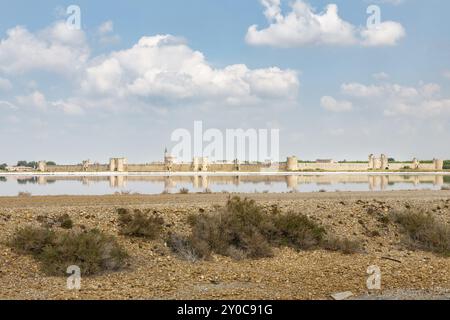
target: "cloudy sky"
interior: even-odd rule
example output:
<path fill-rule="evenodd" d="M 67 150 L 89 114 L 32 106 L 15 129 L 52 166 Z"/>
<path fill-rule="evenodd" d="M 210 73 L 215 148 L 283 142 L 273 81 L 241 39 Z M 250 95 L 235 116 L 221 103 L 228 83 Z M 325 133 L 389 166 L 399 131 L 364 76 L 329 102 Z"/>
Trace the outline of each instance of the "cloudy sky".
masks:
<path fill-rule="evenodd" d="M 296 154 L 302 159 L 330 158 L 339 159 L 366 159 L 369 153 L 385 153 L 397 159 L 440 157 L 450 159 L 450 21 L 447 17 L 450 10 L 450 2 L 441 0 L 342 0 L 337 1 L 269 0 L 202 0 L 102 1 L 80 1 L 76 3 L 81 9 L 81 30 L 68 29 L 66 10 L 73 2 L 45 0 L 34 3 L 24 0 L 8 1 L 0 0 L 0 131 L 1 141 L 0 162 L 14 163 L 18 160 L 52 160 L 62 163 L 79 162 L 84 159 L 105 162 L 111 156 L 127 156 L 130 162 L 146 162 L 160 160 L 165 146 L 172 147 L 171 134 L 177 128 L 193 129 L 194 120 L 202 120 L 205 128 L 280 129 L 281 156 Z M 369 28 L 367 8 L 374 3 L 381 9 L 381 22 L 376 28 Z"/>

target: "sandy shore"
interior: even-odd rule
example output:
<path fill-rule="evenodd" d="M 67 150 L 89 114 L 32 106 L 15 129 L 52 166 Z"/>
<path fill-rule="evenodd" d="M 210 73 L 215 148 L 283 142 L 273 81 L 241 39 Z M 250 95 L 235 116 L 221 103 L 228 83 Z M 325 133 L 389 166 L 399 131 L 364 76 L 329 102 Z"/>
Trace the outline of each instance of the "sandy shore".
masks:
<path fill-rule="evenodd" d="M 294 210 L 308 215 L 339 235 L 363 241 L 365 253 L 346 255 L 319 250 L 298 252 L 285 248 L 276 250 L 275 257 L 261 260 L 236 261 L 217 255 L 212 261 L 191 263 L 180 260 L 172 254 L 162 241 L 148 241 L 118 236 L 116 209 L 120 207 L 151 209 L 162 214 L 169 230 L 188 233 L 186 218 L 188 214 L 206 210 L 216 204 L 222 205 L 226 202 L 228 194 L 218 194 L 93 196 L 15 197 L 0 197 L 0 299 L 328 299 L 333 292 L 351 291 L 356 295 L 366 299 L 367 268 L 372 265 L 380 266 L 382 274 L 382 294 L 387 297 L 401 298 L 403 292 L 417 298 L 450 298 L 450 260 L 428 252 L 407 250 L 401 241 L 401 235 L 395 225 L 384 226 L 373 216 L 368 213 L 367 208 L 371 207 L 386 211 L 408 207 L 421 208 L 433 213 L 440 220 L 450 223 L 450 191 L 400 191 L 396 192 L 346 192 L 326 193 L 264 194 L 244 195 L 267 207 L 277 203 L 283 210 Z M 12 234 L 17 227 L 37 223 L 36 218 L 43 215 L 53 217 L 66 212 L 77 225 L 83 225 L 88 228 L 97 228 L 116 236 L 131 255 L 128 268 L 121 272 L 82 278 L 82 289 L 78 292 L 66 290 L 66 278 L 46 277 L 39 270 L 39 266 L 32 258 L 16 254 L 3 244 Z"/>

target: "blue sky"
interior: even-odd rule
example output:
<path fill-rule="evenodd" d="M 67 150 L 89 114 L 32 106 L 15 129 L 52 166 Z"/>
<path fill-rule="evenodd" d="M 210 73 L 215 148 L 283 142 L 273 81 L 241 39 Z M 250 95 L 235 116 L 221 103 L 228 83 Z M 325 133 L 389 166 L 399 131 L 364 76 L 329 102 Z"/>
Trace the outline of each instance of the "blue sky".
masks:
<path fill-rule="evenodd" d="M 34 4 L 28 1 L 0 2 L 0 133 L 3 143 L 0 162 L 13 163 L 21 159 L 37 160 L 44 159 L 65 163 L 76 162 L 86 159 L 103 162 L 111 156 L 127 156 L 133 163 L 160 160 L 164 146 L 171 146 L 170 135 L 177 128 L 192 129 L 194 120 L 203 120 L 205 128 L 280 128 L 281 156 L 295 154 L 304 159 L 328 158 L 343 159 L 365 159 L 369 153 L 385 153 L 398 159 L 421 158 L 450 158 L 450 150 L 444 146 L 450 135 L 450 22 L 447 18 L 450 6 L 447 1 L 392 0 L 310 1 L 281 1 L 280 7 L 277 0 L 218 1 L 196 0 L 190 1 L 117 1 L 40 1 Z M 380 6 L 383 29 L 377 34 L 366 35 L 367 8 L 372 2 Z M 66 18 L 64 11 L 71 3 L 81 7 L 81 30 L 71 33 L 62 29 Z M 337 5 L 339 21 L 330 29 L 325 26 L 332 20 L 332 3 Z M 289 16 L 293 10 L 303 17 L 312 17 L 307 26 Z M 139 50 L 144 59 L 132 61 Z M 265 9 L 271 9 L 272 16 L 265 15 Z M 155 35 L 165 35 L 164 39 L 156 40 Z M 248 28 L 257 24 L 253 32 Z M 55 56 L 47 60 L 41 56 Z M 246 68 L 229 68 L 238 65 Z"/>

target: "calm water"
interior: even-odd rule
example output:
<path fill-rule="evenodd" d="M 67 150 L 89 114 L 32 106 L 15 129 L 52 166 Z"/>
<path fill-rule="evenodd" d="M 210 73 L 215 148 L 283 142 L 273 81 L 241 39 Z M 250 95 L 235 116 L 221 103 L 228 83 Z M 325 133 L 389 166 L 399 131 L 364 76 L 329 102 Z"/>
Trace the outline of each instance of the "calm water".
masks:
<path fill-rule="evenodd" d="M 224 191 L 248 193 L 259 192 L 273 192 L 277 193 L 294 191 L 303 192 L 315 192 L 323 190 L 331 192 L 337 191 L 377 191 L 400 190 L 439 190 L 445 185 L 450 185 L 450 176 L 438 175 L 372 175 L 333 174 L 329 175 L 249 176 L 173 176 L 169 177 L 159 176 L 34 176 L 0 176 L 0 196 L 14 196 L 21 192 L 29 192 L 34 195 L 94 195 L 113 194 L 117 192 L 126 192 L 146 194 L 159 194 L 163 192 L 176 193 L 182 188 L 187 188 L 191 192 L 203 192 L 207 189 L 213 192 L 220 192 Z"/>

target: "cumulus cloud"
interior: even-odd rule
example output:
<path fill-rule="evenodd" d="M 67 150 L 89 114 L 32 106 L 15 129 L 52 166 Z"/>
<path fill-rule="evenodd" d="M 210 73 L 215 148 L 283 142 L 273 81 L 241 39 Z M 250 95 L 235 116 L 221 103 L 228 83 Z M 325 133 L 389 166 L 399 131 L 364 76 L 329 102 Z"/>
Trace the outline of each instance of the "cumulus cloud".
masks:
<path fill-rule="evenodd" d="M 291 70 L 282 70 L 276 67 L 252 70 L 243 64 L 232 65 L 222 68 L 215 68 L 211 66 L 201 52 L 192 50 L 182 39 L 169 35 L 158 35 L 151 37 L 143 37 L 132 48 L 113 52 L 108 56 L 95 62 L 86 70 L 86 74 L 81 86 L 84 92 L 91 95 L 114 95 L 121 98 L 132 96 L 153 100 L 163 100 L 167 102 L 194 101 L 216 103 L 220 101 L 230 104 L 247 104 L 256 103 L 269 99 L 291 100 L 296 98 L 299 85 L 297 74 Z"/>
<path fill-rule="evenodd" d="M 367 46 L 392 46 L 396 45 L 399 40 L 404 37 L 406 33 L 403 27 L 400 23 L 391 21 L 387 21 L 385 22 L 381 22 L 379 26 L 370 28 L 363 29 L 360 33 L 362 38 L 362 45 Z"/>
<path fill-rule="evenodd" d="M 265 8 L 265 15 L 269 24 L 267 28 L 259 30 L 257 25 L 250 26 L 247 32 L 246 39 L 247 43 L 254 45 L 264 45 L 287 48 L 292 47 L 298 47 L 306 45 L 353 45 L 357 44 L 365 46 L 384 46 L 395 45 L 399 40 L 405 36 L 405 31 L 402 25 L 396 22 L 390 21 L 382 22 L 379 26 L 370 28 L 362 27 L 357 27 L 341 18 L 338 11 L 338 6 L 334 4 L 330 4 L 326 7 L 324 12 L 317 13 L 310 5 L 302 0 L 297 0 L 291 4 L 291 11 L 285 15 L 281 13 L 280 0 L 260 0 Z"/>
<path fill-rule="evenodd" d="M 89 57 L 89 51 L 83 31 L 79 30 L 74 30 L 67 28 L 64 22 L 58 22 L 51 26 L 37 33 L 32 33 L 22 26 L 18 26 L 7 31 L 6 38 L 0 41 L 0 71 L 9 74 L 20 74 L 37 70 L 54 72 L 64 74 L 72 74 L 83 67 Z"/>
<path fill-rule="evenodd" d="M 347 101 L 339 101 L 334 98 L 330 96 L 325 96 L 321 98 L 321 106 L 325 109 L 329 111 L 336 112 L 344 112 L 352 110 L 353 106 L 351 102 Z"/>
<path fill-rule="evenodd" d="M 213 66 L 201 52 L 193 50 L 185 40 L 171 35 L 143 36 L 133 47 L 90 58 L 90 50 L 83 32 L 67 28 L 64 23 L 59 22 L 46 29 L 33 33 L 21 26 L 8 30 L 6 38 L 0 41 L 0 72 L 16 76 L 37 71 L 44 71 L 64 75 L 70 79 L 67 83 L 72 93 L 64 93 L 53 100 L 46 98 L 45 93 L 33 88 L 31 92 L 24 93 L 16 97 L 18 105 L 31 107 L 41 111 L 60 110 L 68 114 L 81 114 L 87 109 L 97 108 L 123 110 L 138 108 L 151 110 L 158 107 L 207 106 L 261 106 L 292 103 L 296 101 L 299 88 L 297 71 L 275 67 L 252 69 L 243 64 L 230 65 L 218 68 Z M 98 27 L 97 34 L 108 35 L 113 31 L 113 23 L 107 22 Z M 7 86 L 8 82 L 0 78 L 0 89 Z"/>
<path fill-rule="evenodd" d="M 353 83 L 345 83 L 341 85 L 341 93 L 344 95 L 353 99 L 353 104 L 363 105 L 375 108 L 382 108 L 383 115 L 390 116 L 403 116 L 426 117 L 431 117 L 450 114 L 450 99 L 441 97 L 441 89 L 439 85 L 434 83 L 421 83 L 417 86 L 404 86 L 399 84 L 387 83 L 380 85 L 367 85 L 355 82 Z"/>

